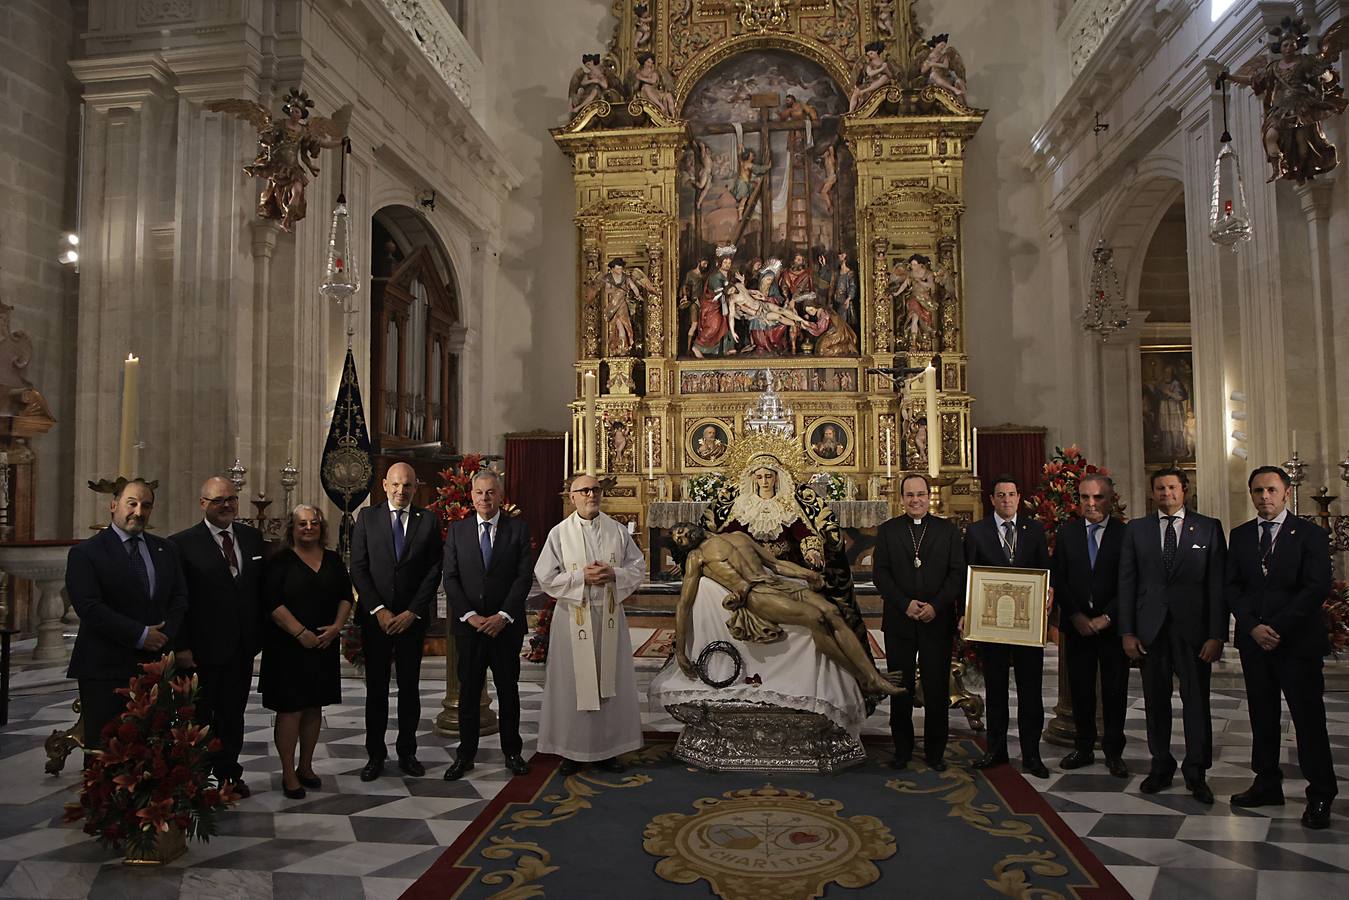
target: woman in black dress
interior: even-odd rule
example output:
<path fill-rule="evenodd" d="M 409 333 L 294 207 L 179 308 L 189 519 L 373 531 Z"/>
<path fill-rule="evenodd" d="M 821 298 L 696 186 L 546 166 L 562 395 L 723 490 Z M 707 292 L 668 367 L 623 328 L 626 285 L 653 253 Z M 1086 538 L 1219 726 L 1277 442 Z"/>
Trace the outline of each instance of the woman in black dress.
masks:
<path fill-rule="evenodd" d="M 265 636 L 260 681 L 263 705 L 276 713 L 275 740 L 282 766 L 284 796 L 293 799 L 303 799 L 306 787 L 318 789 L 322 783 L 312 770 L 313 756 L 321 726 L 321 706 L 341 703 L 339 637 L 353 604 L 350 578 L 339 554 L 326 548 L 327 525 L 319 509 L 302 504 L 293 510 L 283 538 L 283 549 L 268 561 L 264 579 L 264 607 L 270 609 L 271 626 Z M 297 741 L 300 747 L 298 767 L 294 758 Z"/>

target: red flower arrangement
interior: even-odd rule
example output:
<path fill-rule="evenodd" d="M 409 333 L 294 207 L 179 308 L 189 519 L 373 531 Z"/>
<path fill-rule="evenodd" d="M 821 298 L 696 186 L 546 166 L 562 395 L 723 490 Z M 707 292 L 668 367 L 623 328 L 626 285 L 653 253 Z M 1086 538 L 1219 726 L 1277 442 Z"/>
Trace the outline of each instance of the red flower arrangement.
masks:
<path fill-rule="evenodd" d="M 537 663 L 545 663 L 548 655 L 551 622 L 557 602 L 552 598 L 548 598 L 545 608 L 539 613 L 536 625 L 528 637 L 529 647 L 522 655 L 526 661 Z"/>
<path fill-rule="evenodd" d="M 142 857 L 153 851 L 159 834 L 177 826 L 188 837 L 205 841 L 216 832 L 215 810 L 240 799 L 229 784 L 217 785 L 211 775 L 210 754 L 219 748 L 219 739 L 210 735 L 210 727 L 195 722 L 198 679 L 177 674 L 174 656 L 170 652 L 157 661 L 141 664 L 142 672 L 117 692 L 127 697 L 127 709 L 105 727 L 101 736 L 104 749 L 92 751 L 93 762 L 84 770 L 79 802 L 65 806 L 65 822 L 87 819 L 83 830 L 111 848 L 125 845 L 129 853 Z"/>
<path fill-rule="evenodd" d="M 1323 616 L 1327 629 L 1332 655 L 1338 659 L 1341 653 L 1349 648 L 1349 583 L 1342 581 L 1335 581 L 1332 586 L 1330 594 L 1323 603 Z"/>
<path fill-rule="evenodd" d="M 1054 547 L 1057 528 L 1063 523 L 1081 514 L 1078 502 L 1078 484 L 1084 476 L 1095 474 L 1109 476 L 1109 470 L 1087 462 L 1080 449 L 1075 444 L 1064 448 L 1056 447 L 1050 461 L 1043 466 L 1043 480 L 1032 496 L 1023 501 L 1027 508 L 1044 527 L 1051 553 Z M 1124 520 L 1125 504 L 1116 497 L 1113 516 Z"/>

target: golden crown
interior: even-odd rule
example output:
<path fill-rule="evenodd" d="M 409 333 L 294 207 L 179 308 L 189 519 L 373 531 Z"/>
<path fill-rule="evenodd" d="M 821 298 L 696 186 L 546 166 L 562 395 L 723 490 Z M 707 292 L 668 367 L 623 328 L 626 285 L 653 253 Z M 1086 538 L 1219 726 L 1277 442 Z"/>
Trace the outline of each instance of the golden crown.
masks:
<path fill-rule="evenodd" d="M 737 485 L 745 474 L 756 466 L 771 461 L 784 469 L 798 486 L 808 478 L 807 460 L 802 448 L 796 439 L 777 432 L 750 431 L 735 439 L 728 447 L 725 464 L 725 471 L 730 483 Z"/>

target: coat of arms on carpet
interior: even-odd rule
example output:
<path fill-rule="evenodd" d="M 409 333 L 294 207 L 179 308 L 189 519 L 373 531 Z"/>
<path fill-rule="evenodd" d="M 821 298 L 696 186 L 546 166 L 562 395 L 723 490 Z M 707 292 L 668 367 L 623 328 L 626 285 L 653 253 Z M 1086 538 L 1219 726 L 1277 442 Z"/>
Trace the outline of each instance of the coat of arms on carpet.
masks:
<path fill-rule="evenodd" d="M 876 817 L 865 815 L 842 817 L 843 802 L 817 798 L 809 792 L 765 787 L 728 791 L 719 798 L 701 798 L 694 803 L 694 814 L 668 813 L 654 817 L 645 828 L 643 848 L 650 854 L 665 857 L 655 867 L 656 874 L 667 881 L 687 885 L 704 878 L 717 896 L 731 900 L 749 900 L 787 896 L 813 898 L 821 896 L 829 883 L 836 882 L 842 887 L 857 888 L 875 883 L 881 875 L 873 860 L 890 858 L 897 850 L 891 831 Z"/>

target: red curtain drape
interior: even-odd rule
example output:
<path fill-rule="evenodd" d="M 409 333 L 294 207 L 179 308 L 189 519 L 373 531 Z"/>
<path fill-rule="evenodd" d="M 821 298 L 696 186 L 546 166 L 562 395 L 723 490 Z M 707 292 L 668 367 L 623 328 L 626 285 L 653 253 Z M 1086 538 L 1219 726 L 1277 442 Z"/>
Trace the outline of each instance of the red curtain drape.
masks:
<path fill-rule="evenodd" d="M 988 514 L 990 507 L 988 496 L 992 487 L 991 479 L 1000 474 L 1011 474 L 1020 480 L 1023 499 L 1033 493 L 1041 480 L 1046 459 L 1044 428 L 1013 428 L 1005 427 L 980 429 L 978 436 L 978 476 L 981 482 L 983 511 Z"/>
<path fill-rule="evenodd" d="M 549 532 L 563 517 L 560 489 L 563 479 L 563 436 L 559 433 L 540 432 L 507 435 L 505 453 L 506 499 L 520 507 L 523 516 L 529 525 L 535 553 L 543 546 Z"/>

